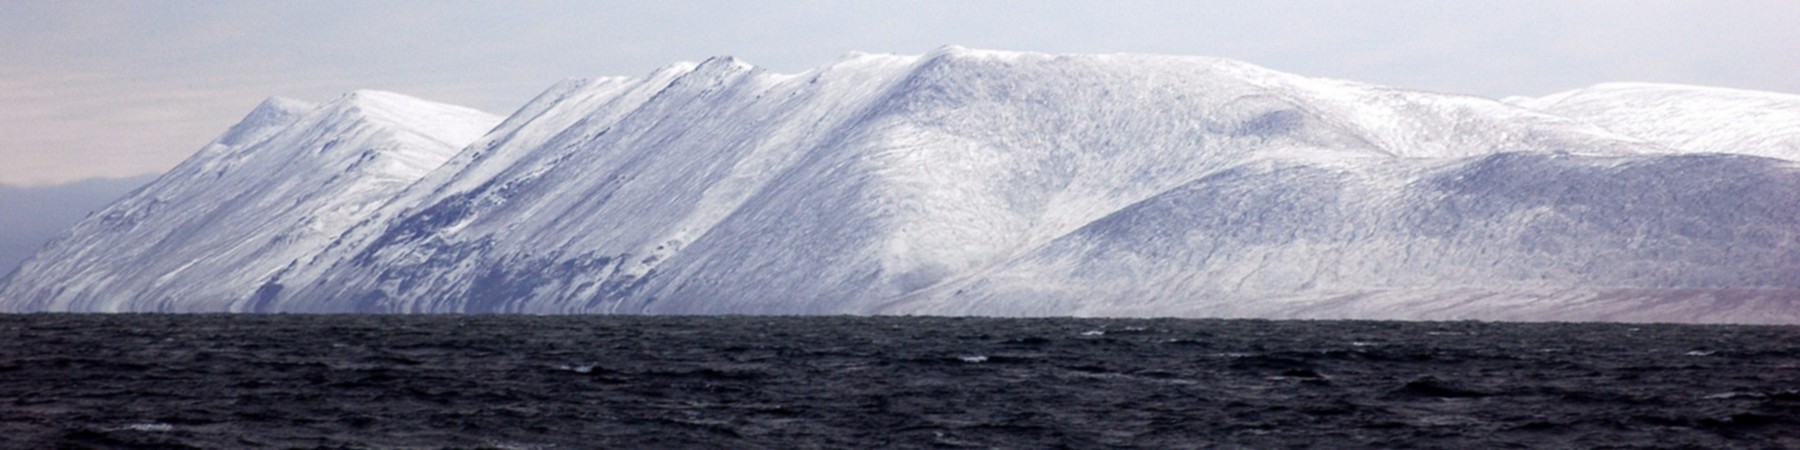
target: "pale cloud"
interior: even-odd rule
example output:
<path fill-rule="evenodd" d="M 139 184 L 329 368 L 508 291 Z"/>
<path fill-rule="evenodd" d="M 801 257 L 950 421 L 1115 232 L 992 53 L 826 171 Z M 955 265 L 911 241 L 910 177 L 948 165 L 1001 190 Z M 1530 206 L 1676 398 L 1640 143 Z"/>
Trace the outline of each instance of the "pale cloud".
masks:
<path fill-rule="evenodd" d="M 504 114 L 559 78 L 642 74 L 672 62 L 731 54 L 784 73 L 805 70 L 851 51 L 921 53 L 944 44 L 1046 52 L 1129 52 L 1223 56 L 1303 74 L 1481 95 L 1543 94 L 1605 81 L 1661 81 L 1800 93 L 1800 2 L 1586 1 L 1403 2 L 1397 1 L 1116 1 L 848 2 L 819 0 L 759 2 L 668 1 L 664 2 L 448 1 L 174 2 L 101 1 L 0 3 L 0 115 L 0 183 L 43 184 L 97 176 L 123 176 L 164 170 L 189 155 L 268 95 L 323 101 L 355 88 L 385 89 Z"/>

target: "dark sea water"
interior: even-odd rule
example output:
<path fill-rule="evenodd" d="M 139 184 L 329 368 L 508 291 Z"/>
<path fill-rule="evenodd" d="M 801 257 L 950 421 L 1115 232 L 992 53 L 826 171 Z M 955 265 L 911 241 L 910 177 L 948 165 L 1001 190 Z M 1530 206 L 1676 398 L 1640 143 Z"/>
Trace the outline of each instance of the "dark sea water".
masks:
<path fill-rule="evenodd" d="M 1491 448 L 1800 448 L 1800 327 L 1214 320 L 980 319 L 881 317 L 333 316 L 252 315 L 0 315 L 0 448 Z"/>

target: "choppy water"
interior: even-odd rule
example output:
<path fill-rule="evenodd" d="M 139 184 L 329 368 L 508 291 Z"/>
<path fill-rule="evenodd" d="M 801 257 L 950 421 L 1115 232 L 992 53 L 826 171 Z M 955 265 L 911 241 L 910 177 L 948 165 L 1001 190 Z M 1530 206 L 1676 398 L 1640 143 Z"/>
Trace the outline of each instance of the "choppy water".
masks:
<path fill-rule="evenodd" d="M 1800 448 L 1800 328 L 1602 324 L 1530 324 L 1295 321 L 774 317 L 103 315 L 0 315 L 0 447 L 9 448 L 809 448 L 1108 448 Z"/>

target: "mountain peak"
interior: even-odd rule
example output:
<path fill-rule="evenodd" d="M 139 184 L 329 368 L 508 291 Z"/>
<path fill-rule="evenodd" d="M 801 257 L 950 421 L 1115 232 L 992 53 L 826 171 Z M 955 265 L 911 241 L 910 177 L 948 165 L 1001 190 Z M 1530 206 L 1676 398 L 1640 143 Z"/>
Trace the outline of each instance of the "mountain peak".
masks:
<path fill-rule="evenodd" d="M 318 108 L 318 104 L 284 97 L 272 96 L 260 103 L 243 118 L 215 140 L 215 144 L 229 148 L 247 144 L 263 137 L 273 130 L 287 126 L 305 114 Z"/>
<path fill-rule="evenodd" d="M 1800 171 L 1785 160 L 1676 153 L 1678 148 L 1749 153 L 1778 151 L 1799 122 L 1776 96 L 1692 95 L 1693 89 L 1652 85 L 1646 95 L 1606 96 L 1640 85 L 1606 85 L 1566 96 L 1555 111 L 1534 111 L 1489 100 L 1289 74 L 1227 59 L 1165 55 L 1021 53 L 946 46 L 922 55 L 852 55 L 796 75 L 773 74 L 730 56 L 670 65 L 649 76 L 558 82 L 480 140 L 495 117 L 383 91 L 354 91 L 315 109 L 273 100 L 256 117 L 273 117 L 241 151 L 178 168 L 147 193 L 101 213 L 28 264 L 0 296 L 0 309 L 52 310 L 1093 315 L 1711 321 L 1800 321 L 1800 311 L 1784 301 L 1800 291 L 1795 223 L 1800 223 Z"/>
<path fill-rule="evenodd" d="M 398 93 L 374 90 L 357 90 L 344 95 L 320 108 L 331 110 L 330 117 L 336 117 L 340 120 L 347 119 L 346 115 L 356 115 L 378 121 L 393 127 L 396 131 L 434 142 L 453 151 L 475 140 L 500 122 L 500 117 L 471 108 L 430 101 Z"/>
<path fill-rule="evenodd" d="M 1030 56 L 1051 56 L 1048 54 L 1040 53 L 978 49 L 957 45 L 946 45 L 933 50 L 923 57 L 928 60 L 937 59 L 1009 59 Z"/>
<path fill-rule="evenodd" d="M 754 65 L 738 57 L 729 55 L 721 55 L 708 58 L 702 61 L 699 66 L 703 67 L 715 65 L 738 68 L 745 68 L 754 67 Z"/>
<path fill-rule="evenodd" d="M 69 237 L 52 243 L 19 269 L 26 279 L 0 287 L 30 302 L 0 306 L 8 309 L 29 305 L 44 309 L 103 311 L 136 310 L 224 310 L 240 299 L 235 286 L 258 283 L 299 257 L 320 250 L 339 234 L 491 128 L 500 118 L 475 110 L 382 91 L 354 91 L 322 105 L 276 97 L 265 101 L 222 137 L 150 185 L 78 224 Z M 208 299 L 185 305 L 171 304 L 176 299 Z M 61 276 L 87 281 L 74 288 Z M 114 271 L 126 265 L 133 267 L 130 274 Z M 104 253 L 105 259 L 77 257 Z M 48 284 L 33 284 L 31 280 L 49 280 Z"/>
<path fill-rule="evenodd" d="M 319 104 L 313 102 L 278 96 L 272 96 L 267 98 L 251 111 L 250 115 L 254 116 L 261 115 L 273 115 L 294 116 L 299 115 L 317 108 Z"/>
<path fill-rule="evenodd" d="M 469 108 L 430 101 L 407 95 L 386 91 L 365 89 L 348 92 L 326 104 L 325 108 L 356 109 L 361 109 L 378 113 L 391 113 L 425 109 L 452 109 L 471 110 Z"/>
<path fill-rule="evenodd" d="M 750 72 L 760 70 L 759 67 L 734 56 L 715 56 L 704 60 L 695 66 L 690 72 L 690 76 L 696 76 L 704 78 L 709 78 Z"/>

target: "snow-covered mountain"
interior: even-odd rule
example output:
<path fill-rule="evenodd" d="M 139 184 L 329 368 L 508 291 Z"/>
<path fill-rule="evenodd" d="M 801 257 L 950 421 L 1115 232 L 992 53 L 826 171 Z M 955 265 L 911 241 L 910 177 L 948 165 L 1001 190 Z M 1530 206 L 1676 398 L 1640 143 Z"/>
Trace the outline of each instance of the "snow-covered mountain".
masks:
<path fill-rule="evenodd" d="M 1734 153 L 1800 161 L 1800 95 L 1796 95 L 1709 87 L 1640 83 L 1608 83 L 1537 98 L 1513 97 L 1505 101 L 1521 106 L 1590 122 L 1616 132 L 1648 140 L 1686 152 Z"/>
<path fill-rule="evenodd" d="M 99 210 L 121 199 L 126 195 L 154 180 L 158 175 L 143 175 L 118 179 L 95 178 L 65 184 L 37 187 L 17 187 L 0 184 L 0 279 L 17 268 L 19 264 L 43 247 L 45 243 L 60 235 L 89 214 Z"/>
<path fill-rule="evenodd" d="M 37 259 L 81 262 L 88 271 L 25 271 L 0 294 L 10 309 L 438 312 L 1101 315 L 1132 315 L 1800 322 L 1800 245 L 1799 168 L 1774 147 L 1798 135 L 1783 123 L 1698 138 L 1644 124 L 1718 112 L 1721 107 L 1638 108 L 1642 94 L 1576 93 L 1506 102 L 1291 75 L 1229 60 L 1192 57 L 1009 53 L 949 47 L 921 56 L 857 54 L 800 74 L 776 74 L 727 57 L 670 66 L 644 77 L 577 80 L 557 84 L 433 169 L 391 184 L 307 239 L 270 241 L 266 235 L 220 235 L 217 243 L 272 244 L 259 253 L 182 246 L 184 260 L 230 254 L 230 264 L 201 268 L 126 268 L 117 254 Z M 1658 96 L 1661 102 L 1724 102 L 1748 112 L 1791 113 L 1780 94 L 1699 90 Z M 325 204 L 260 205 L 197 194 L 190 197 L 216 214 L 319 216 Z M 179 169 L 158 183 L 247 192 L 253 184 L 213 182 Z M 133 260 L 154 261 L 168 237 L 134 236 Z M 148 222 L 194 231 L 185 214 Z M 168 280 L 133 290 L 111 278 Z M 67 241 L 108 233 L 85 223 Z M 295 175 L 266 171 L 262 184 L 282 184 Z M 302 142 L 269 142 L 299 155 Z M 293 200 L 296 192 L 275 190 L 269 197 Z M 367 177 L 325 169 L 353 181 Z"/>
<path fill-rule="evenodd" d="M 1800 167 L 1781 161 L 1733 155 L 1599 157 L 1521 151 L 1431 165 L 1405 161 L 1351 166 L 1281 163 L 1242 166 L 1204 178 L 1122 210 L 973 279 L 897 302 L 892 310 L 944 314 L 1123 315 L 1166 314 L 1244 317 L 1795 322 L 1800 292 L 1800 251 L 1795 234 L 1800 218 Z"/>
<path fill-rule="evenodd" d="M 222 311 L 251 288 L 300 256 L 312 254 L 406 187 L 493 127 L 500 118 L 467 108 L 438 104 L 391 93 L 360 90 L 320 106 L 279 97 L 267 100 L 226 133 L 156 181 L 84 221 L 29 259 L 0 291 L 6 310 L 138 311 Z"/>

